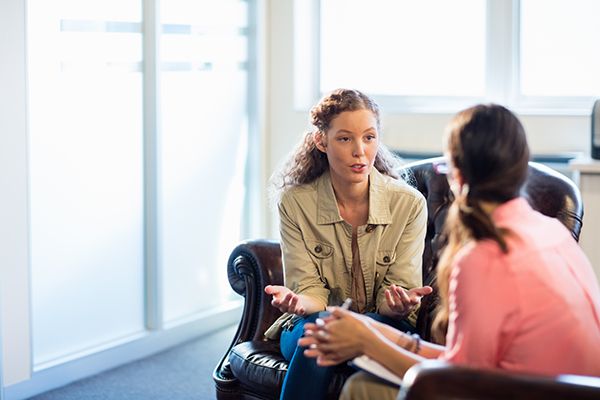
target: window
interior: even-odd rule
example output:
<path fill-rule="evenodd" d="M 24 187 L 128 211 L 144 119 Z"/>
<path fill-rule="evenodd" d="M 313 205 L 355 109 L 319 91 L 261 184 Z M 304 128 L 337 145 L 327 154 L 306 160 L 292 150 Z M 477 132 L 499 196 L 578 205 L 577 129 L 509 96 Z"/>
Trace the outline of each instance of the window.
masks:
<path fill-rule="evenodd" d="M 369 2 L 367 8 L 362 0 L 328 0 L 321 3 L 320 91 L 327 92 L 338 87 L 359 87 L 367 92 L 380 95 L 411 96 L 484 96 L 485 87 L 485 3 L 478 0 L 463 0 L 436 2 L 435 7 L 428 1 L 406 2 L 379 0 Z M 458 21 L 446 17 L 455 14 Z M 464 46 L 456 46 L 455 43 L 469 43 Z"/>
<path fill-rule="evenodd" d="M 367 5 L 359 0 L 308 1 L 296 0 L 295 7 L 295 69 L 296 105 L 304 109 L 323 93 L 337 87 L 357 87 L 376 97 L 387 110 L 405 112 L 454 112 L 463 107 L 481 101 L 500 102 L 525 113 L 551 113 L 587 114 L 595 96 L 600 96 L 600 56 L 594 50 L 599 36 L 600 3 L 590 0 L 513 0 L 509 1 L 479 0 L 426 0 L 415 2 L 388 0 L 374 0 Z"/>
<path fill-rule="evenodd" d="M 136 0 L 116 0 L 99 2 L 30 0 L 28 9 L 29 137 L 32 332 L 34 368 L 43 368 L 73 354 L 144 331 L 143 188 L 142 63 L 141 3 Z"/>
<path fill-rule="evenodd" d="M 235 307 L 225 268 L 228 255 L 241 237 L 248 171 L 247 156 L 251 118 L 248 111 L 248 23 L 250 2 L 241 0 L 212 1 L 180 0 L 162 2 L 159 8 L 153 1 L 127 0 L 30 0 L 28 6 L 29 138 L 32 330 L 34 370 L 59 364 L 178 325 L 194 321 L 223 309 Z"/>
<path fill-rule="evenodd" d="M 520 0 L 520 59 L 521 95 L 526 96 L 550 96 L 563 97 L 596 96 L 600 95 L 600 54 L 597 50 L 600 38 L 600 2 L 593 0 Z"/>
<path fill-rule="evenodd" d="M 188 0 L 161 2 L 161 22 L 160 105 L 162 120 L 158 161 L 160 168 L 160 192 L 161 261 L 164 281 L 163 321 L 168 324 L 182 320 L 227 301 L 232 293 L 225 271 L 228 256 L 241 236 L 241 224 L 244 199 L 244 177 L 248 142 L 247 93 L 248 78 L 247 57 L 248 3 L 237 0 L 208 1 Z"/>

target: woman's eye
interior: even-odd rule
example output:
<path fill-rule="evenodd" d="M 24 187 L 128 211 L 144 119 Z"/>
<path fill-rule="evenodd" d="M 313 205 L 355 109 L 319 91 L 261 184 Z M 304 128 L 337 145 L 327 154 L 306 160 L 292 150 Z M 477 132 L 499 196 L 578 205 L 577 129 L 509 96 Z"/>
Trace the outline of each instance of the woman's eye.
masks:
<path fill-rule="evenodd" d="M 350 140 L 348 137 L 339 137 L 337 140 L 341 142 L 346 142 Z"/>
<path fill-rule="evenodd" d="M 366 140 L 368 141 L 372 141 L 376 139 L 376 136 L 374 135 L 368 135 L 367 137 L 366 135 Z"/>

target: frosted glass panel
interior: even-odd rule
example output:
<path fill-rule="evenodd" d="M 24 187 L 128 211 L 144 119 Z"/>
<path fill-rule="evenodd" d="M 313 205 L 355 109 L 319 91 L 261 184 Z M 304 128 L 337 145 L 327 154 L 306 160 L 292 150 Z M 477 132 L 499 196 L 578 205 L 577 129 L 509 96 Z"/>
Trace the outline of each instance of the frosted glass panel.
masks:
<path fill-rule="evenodd" d="M 170 0 L 161 2 L 161 22 L 164 24 L 188 24 L 208 31 L 209 28 L 212 34 L 217 33 L 221 30 L 232 30 L 238 28 L 247 26 L 248 18 L 247 9 L 248 5 L 246 0 L 222 0 L 218 1 L 210 0 Z"/>
<path fill-rule="evenodd" d="M 247 144 L 247 104 L 246 100 L 247 72 L 245 68 L 247 39 L 241 28 L 246 18 L 246 3 L 239 1 L 207 2 L 175 1 L 163 5 L 163 22 L 182 24 L 191 28 L 185 33 L 168 33 L 175 31 L 174 27 L 164 26 L 160 52 L 164 57 L 161 78 L 161 96 L 162 126 L 160 160 L 161 207 L 160 212 L 164 298 L 163 310 L 165 323 L 174 322 L 211 308 L 230 299 L 232 292 L 227 280 L 226 267 L 227 257 L 240 239 L 241 214 L 244 201 L 244 180 Z"/>
<path fill-rule="evenodd" d="M 485 28 L 486 2 L 482 0 L 424 0 L 418 1 L 372 0 L 367 3 L 362 0 L 321 0 L 321 91 L 326 92 L 339 87 L 355 87 L 371 94 L 418 96 L 482 96 L 485 89 Z"/>
<path fill-rule="evenodd" d="M 600 38 L 600 2 L 596 0 L 521 0 L 521 19 L 520 23 L 521 35 L 521 93 L 530 96 L 600 96 L 600 52 L 598 51 Z"/>
<path fill-rule="evenodd" d="M 102 2 L 56 1 L 49 6 L 44 0 L 30 1 L 28 21 L 30 116 L 30 217 L 34 364 L 38 365 L 144 331 L 143 222 L 143 196 L 142 77 L 139 71 L 142 41 L 140 32 L 88 32 L 86 23 L 65 23 L 64 17 L 88 19 L 85 5 L 95 9 L 102 18 L 132 22 L 140 20 L 141 10 L 139 1 Z"/>

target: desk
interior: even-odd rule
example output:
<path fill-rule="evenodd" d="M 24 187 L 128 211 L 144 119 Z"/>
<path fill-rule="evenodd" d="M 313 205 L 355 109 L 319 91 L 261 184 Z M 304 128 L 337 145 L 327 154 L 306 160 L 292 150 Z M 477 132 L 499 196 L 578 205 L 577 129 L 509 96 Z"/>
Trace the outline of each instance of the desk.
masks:
<path fill-rule="evenodd" d="M 581 157 L 576 159 L 571 160 L 569 164 L 570 169 L 574 171 L 573 177 L 581 192 L 584 208 L 583 226 L 580 238 L 580 245 L 592 264 L 597 277 L 600 283 L 600 160 L 595 160 L 588 157 Z"/>

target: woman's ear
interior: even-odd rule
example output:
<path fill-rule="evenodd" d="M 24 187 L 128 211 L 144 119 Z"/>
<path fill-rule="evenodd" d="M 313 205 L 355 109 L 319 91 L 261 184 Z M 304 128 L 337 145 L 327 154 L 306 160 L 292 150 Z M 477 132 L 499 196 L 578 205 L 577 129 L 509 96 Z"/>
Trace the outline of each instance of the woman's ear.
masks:
<path fill-rule="evenodd" d="M 313 137 L 314 143 L 315 145 L 318 150 L 324 153 L 326 153 L 327 143 L 325 135 L 320 131 L 313 133 Z"/>
<path fill-rule="evenodd" d="M 456 168 L 452 168 L 450 172 L 450 187 L 455 196 L 456 197 L 460 196 L 466 188 L 467 189 L 468 191 L 468 186 L 466 187 L 465 186 L 464 180 L 460 171 Z"/>

